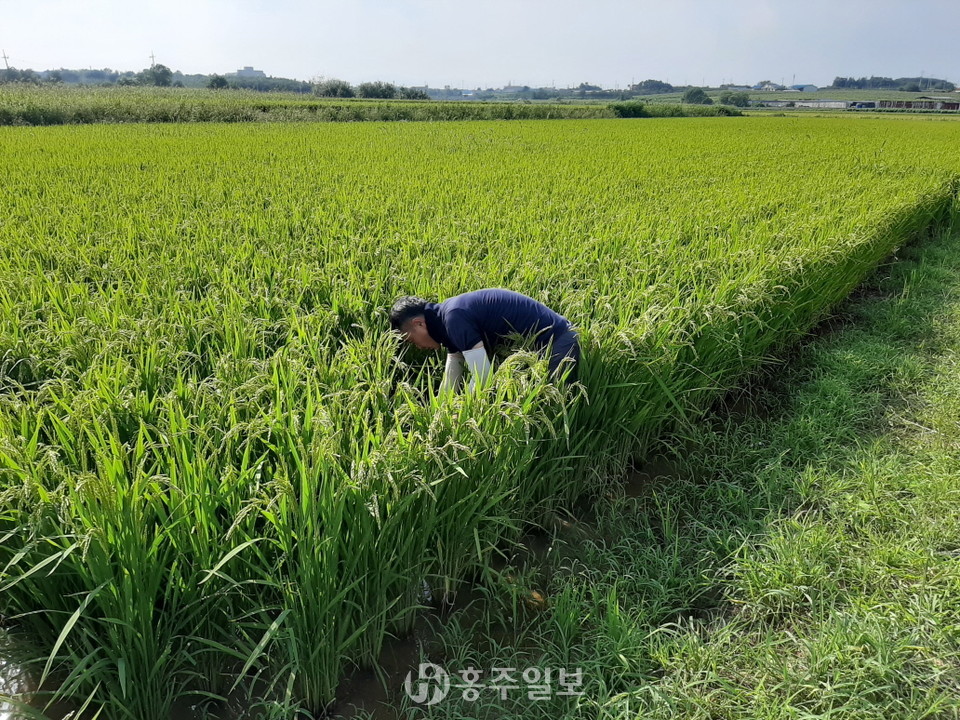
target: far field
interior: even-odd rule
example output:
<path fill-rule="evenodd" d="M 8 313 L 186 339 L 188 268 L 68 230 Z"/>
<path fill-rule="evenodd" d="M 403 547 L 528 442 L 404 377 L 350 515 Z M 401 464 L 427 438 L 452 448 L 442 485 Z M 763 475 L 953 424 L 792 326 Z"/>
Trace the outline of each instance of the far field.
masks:
<path fill-rule="evenodd" d="M 757 91 L 751 90 L 747 92 L 751 100 L 816 100 L 821 99 L 844 100 L 877 100 L 882 99 L 905 100 L 914 100 L 922 97 L 937 96 L 960 97 L 960 93 L 941 91 L 910 92 L 886 90 L 830 89 L 821 89 L 815 92 Z M 679 102 L 683 92 L 662 94 L 638 96 L 638 99 L 649 102 Z M 716 102 L 722 90 L 709 89 L 706 93 Z"/>
<path fill-rule="evenodd" d="M 176 123 L 205 122 L 331 122 L 583 119 L 611 119 L 619 117 L 704 117 L 738 115 L 741 109 L 719 105 L 720 91 L 708 91 L 714 105 L 682 104 L 682 93 L 602 99 L 579 98 L 532 100 L 506 96 L 491 101 L 451 100 L 389 100 L 325 98 L 296 93 L 144 87 L 99 87 L 7 85 L 0 87 L 0 126 L 151 122 Z M 849 91 L 808 93 L 750 92 L 751 100 L 875 100 L 889 98 L 904 100 L 919 98 L 921 93 Z M 751 107 L 745 111 L 767 112 L 771 109 Z M 800 110 L 811 115 L 824 110 Z M 833 114 L 846 111 L 830 110 Z"/>
<path fill-rule="evenodd" d="M 611 101 L 592 103 L 562 101 L 548 102 L 516 101 L 494 102 L 346 99 L 325 98 L 293 93 L 146 87 L 88 87 L 17 85 L 0 85 L 0 125 L 30 126 L 103 123 L 282 122 L 430 121 L 571 119 L 614 118 L 622 115 Z M 643 116 L 726 116 L 740 114 L 733 108 L 681 104 L 677 102 L 651 104 Z M 630 117 L 637 116 L 635 106 Z"/>

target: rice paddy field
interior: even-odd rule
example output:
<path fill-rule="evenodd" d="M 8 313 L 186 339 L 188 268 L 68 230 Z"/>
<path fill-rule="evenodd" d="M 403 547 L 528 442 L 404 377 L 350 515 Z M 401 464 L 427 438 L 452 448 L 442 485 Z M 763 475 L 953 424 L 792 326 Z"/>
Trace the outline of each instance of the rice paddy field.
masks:
<path fill-rule="evenodd" d="M 960 174 L 960 123 L 891 119 L 687 118 L 450 123 L 108 125 L 0 128 L 0 556 L 0 616 L 45 697 L 71 702 L 79 717 L 167 719 L 178 703 L 245 694 L 263 717 L 318 717 L 336 707 L 338 684 L 350 670 L 375 667 L 386 640 L 411 631 L 427 583 L 438 594 L 484 574 L 496 549 L 579 498 L 600 493 L 647 453 L 658 436 L 695 421 L 714 400 L 816 323 L 898 247 L 952 217 Z M 579 385 L 555 387 L 535 354 L 504 353 L 490 389 L 453 397 L 436 397 L 443 358 L 402 349 L 388 329 L 386 309 L 397 295 L 416 294 L 435 299 L 487 286 L 509 287 L 540 299 L 576 322 L 585 348 Z"/>

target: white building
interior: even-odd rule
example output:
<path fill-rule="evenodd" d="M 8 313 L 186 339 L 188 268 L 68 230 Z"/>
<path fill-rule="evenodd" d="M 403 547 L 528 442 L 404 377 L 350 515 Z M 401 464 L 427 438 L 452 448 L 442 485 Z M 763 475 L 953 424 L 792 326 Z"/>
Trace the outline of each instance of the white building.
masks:
<path fill-rule="evenodd" d="M 850 101 L 831 100 L 813 100 L 809 101 L 795 101 L 795 107 L 800 108 L 836 109 L 846 109 L 850 107 L 851 103 Z"/>

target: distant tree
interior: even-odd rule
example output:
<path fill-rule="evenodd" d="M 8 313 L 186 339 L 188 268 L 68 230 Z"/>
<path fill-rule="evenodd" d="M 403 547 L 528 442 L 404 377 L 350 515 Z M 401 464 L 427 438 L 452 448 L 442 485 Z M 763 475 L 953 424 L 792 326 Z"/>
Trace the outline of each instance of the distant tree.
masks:
<path fill-rule="evenodd" d="M 312 84 L 306 81 L 285 78 L 271 77 L 243 77 L 232 74 L 229 78 L 232 88 L 248 89 L 262 92 L 281 91 L 305 94 L 312 92 Z"/>
<path fill-rule="evenodd" d="M 313 83 L 313 93 L 322 97 L 331 97 L 348 98 L 355 97 L 356 93 L 350 84 L 346 81 L 333 78 L 322 78 Z"/>
<path fill-rule="evenodd" d="M 609 106 L 613 112 L 617 117 L 628 118 L 634 118 L 649 117 L 649 113 L 646 109 L 645 104 L 639 100 L 635 99 L 624 102 L 614 103 Z"/>
<path fill-rule="evenodd" d="M 927 91 L 946 91 L 951 92 L 955 90 L 956 86 L 952 83 L 948 81 L 936 78 L 920 77 L 905 78 L 898 78 L 894 81 L 898 89 L 902 91 L 918 92 Z"/>
<path fill-rule="evenodd" d="M 543 100 L 561 97 L 560 92 L 553 88 L 537 88 L 532 91 L 531 95 L 533 99 Z"/>
<path fill-rule="evenodd" d="M 215 74 L 210 77 L 210 78 L 207 84 L 207 88 L 216 90 L 221 89 L 229 88 L 229 83 L 225 77 L 221 75 Z"/>
<path fill-rule="evenodd" d="M 749 97 L 748 93 L 740 91 L 740 92 L 725 90 L 719 94 L 719 103 L 726 105 L 730 105 L 738 107 L 747 107 L 749 104 Z"/>
<path fill-rule="evenodd" d="M 583 82 L 576 88 L 579 91 L 600 91 L 602 87 L 587 83 Z"/>
<path fill-rule="evenodd" d="M 7 68 L 0 75 L 0 82 L 10 83 L 17 82 L 21 83 L 38 84 L 41 82 L 41 77 L 38 73 L 31 69 L 19 70 L 15 68 Z"/>
<path fill-rule="evenodd" d="M 47 82 L 54 83 L 63 83 L 63 77 L 61 71 L 55 70 L 48 73 L 46 77 Z"/>
<path fill-rule="evenodd" d="M 675 88 L 671 84 L 661 81 L 652 79 L 648 79 L 636 84 L 632 85 L 630 89 L 639 94 L 649 94 L 668 93 L 673 92 Z"/>
<path fill-rule="evenodd" d="M 162 87 L 167 87 L 171 85 L 173 73 L 171 69 L 161 64 L 155 64 L 149 68 L 142 71 L 139 78 L 140 84 Z"/>
<path fill-rule="evenodd" d="M 124 75 L 118 79 L 116 84 L 119 86 L 135 86 L 139 84 L 137 78 Z"/>
<path fill-rule="evenodd" d="M 889 77 L 877 76 L 855 78 L 853 77 L 841 77 L 839 76 L 835 78 L 831 87 L 834 89 L 877 89 L 890 90 L 897 89 L 908 80 L 917 80 L 914 78 L 902 78 L 895 80 Z"/>
<path fill-rule="evenodd" d="M 389 99 L 396 98 L 398 93 L 397 87 L 391 83 L 379 81 L 361 83 L 357 88 L 357 96 L 364 98 L 368 98 Z"/>
<path fill-rule="evenodd" d="M 429 95 L 423 90 L 418 88 L 400 87 L 398 90 L 398 96 L 403 99 L 414 100 L 430 100 Z"/>
<path fill-rule="evenodd" d="M 692 87 L 686 90 L 681 98 L 681 102 L 687 104 L 694 104 L 709 105 L 713 104 L 712 99 L 708 97 L 705 91 L 702 88 Z"/>

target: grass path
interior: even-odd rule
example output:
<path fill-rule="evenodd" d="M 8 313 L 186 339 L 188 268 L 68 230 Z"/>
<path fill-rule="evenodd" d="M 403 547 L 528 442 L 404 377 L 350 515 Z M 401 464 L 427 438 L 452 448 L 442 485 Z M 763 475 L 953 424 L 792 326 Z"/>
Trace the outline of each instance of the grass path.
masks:
<path fill-rule="evenodd" d="M 839 316 L 784 364 L 764 370 L 750 395 L 732 398 L 706 421 L 665 443 L 665 455 L 584 518 L 571 521 L 545 554 L 545 562 L 504 568 L 497 581 L 514 593 L 492 593 L 482 612 L 458 610 L 426 652 L 453 675 L 472 665 L 489 681 L 491 667 L 583 668 L 583 696 L 530 701 L 523 680 L 503 697 L 487 687 L 475 701 L 462 700 L 459 689 L 428 709 L 398 697 L 400 717 L 459 718 L 935 718 L 960 718 L 960 300 L 960 233 L 955 229 L 907 248 L 839 311 Z"/>

